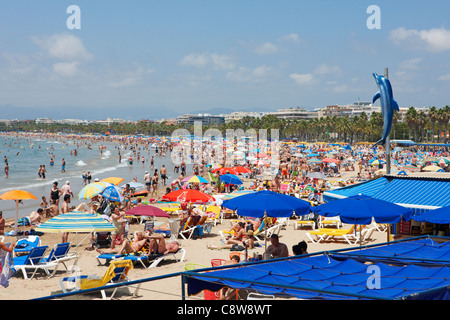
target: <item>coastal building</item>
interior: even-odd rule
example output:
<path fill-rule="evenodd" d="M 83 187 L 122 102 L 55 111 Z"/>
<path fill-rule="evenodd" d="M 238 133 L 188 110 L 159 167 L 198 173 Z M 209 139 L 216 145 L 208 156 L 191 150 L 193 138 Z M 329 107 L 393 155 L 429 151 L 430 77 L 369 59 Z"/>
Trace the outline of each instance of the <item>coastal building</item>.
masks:
<path fill-rule="evenodd" d="M 317 111 L 305 109 L 306 108 L 296 107 L 291 107 L 287 108 L 282 108 L 277 111 L 278 112 L 274 112 L 268 113 L 274 115 L 278 118 L 281 119 L 292 120 L 296 119 L 297 120 L 306 120 L 314 118 L 317 118 L 318 114 Z"/>
<path fill-rule="evenodd" d="M 257 112 L 251 112 L 239 111 L 235 111 L 237 112 L 233 112 L 224 116 L 225 123 L 228 123 L 234 121 L 239 121 L 243 119 L 245 117 L 257 118 L 261 118 L 263 115 L 263 113 Z"/>
<path fill-rule="evenodd" d="M 200 114 L 186 114 L 177 117 L 177 124 L 179 124 L 183 123 L 189 125 L 194 125 L 194 122 L 198 121 L 202 121 L 202 125 L 220 125 L 224 123 L 226 118 L 222 115 Z"/>
<path fill-rule="evenodd" d="M 329 105 L 325 107 L 318 110 L 318 118 L 327 117 L 349 117 L 351 118 L 355 116 L 359 116 L 363 113 L 366 113 L 369 117 L 374 112 L 381 112 L 381 106 L 375 106 L 368 102 L 357 102 L 350 105 Z"/>

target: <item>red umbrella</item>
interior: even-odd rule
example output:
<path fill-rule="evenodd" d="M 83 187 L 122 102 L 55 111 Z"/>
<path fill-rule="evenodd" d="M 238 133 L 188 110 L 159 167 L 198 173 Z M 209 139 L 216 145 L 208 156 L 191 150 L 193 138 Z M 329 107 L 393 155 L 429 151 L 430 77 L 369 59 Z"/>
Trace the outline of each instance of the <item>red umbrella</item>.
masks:
<path fill-rule="evenodd" d="M 139 205 L 141 206 L 136 206 L 126 212 L 127 215 L 148 216 L 162 217 L 166 217 L 168 218 L 170 217 L 166 212 L 159 208 L 154 206 L 148 205 Z"/>
<path fill-rule="evenodd" d="M 235 166 L 230 169 L 232 169 L 239 174 L 242 173 L 251 173 L 253 172 L 249 169 L 245 167 L 241 166 Z"/>
<path fill-rule="evenodd" d="M 163 196 L 162 199 L 171 201 L 188 202 L 202 202 L 204 203 L 216 200 L 211 196 L 207 194 L 197 190 L 189 189 L 185 189 L 187 190 L 179 190 L 173 191 Z"/>
<path fill-rule="evenodd" d="M 229 167 L 221 167 L 223 168 L 218 168 L 212 171 L 213 173 L 218 172 L 221 174 L 228 174 L 226 173 L 234 174 L 238 174 L 233 168 Z"/>
<path fill-rule="evenodd" d="M 338 163 L 339 161 L 335 159 L 329 158 L 325 158 L 321 160 L 322 162 L 327 163 Z"/>

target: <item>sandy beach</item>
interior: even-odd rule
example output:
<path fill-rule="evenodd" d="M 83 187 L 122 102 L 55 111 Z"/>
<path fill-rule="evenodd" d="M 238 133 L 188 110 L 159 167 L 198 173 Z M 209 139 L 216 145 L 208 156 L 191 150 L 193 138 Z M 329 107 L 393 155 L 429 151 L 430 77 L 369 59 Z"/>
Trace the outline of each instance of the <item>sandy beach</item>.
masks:
<path fill-rule="evenodd" d="M 232 219 L 224 219 L 222 223 L 212 227 L 211 234 L 205 233 L 201 238 L 184 240 L 179 238 L 180 246 L 186 250 L 185 261 L 180 262 L 170 259 L 163 260 L 156 268 L 147 269 L 138 264 L 129 273 L 130 279 L 134 280 L 174 273 L 182 272 L 187 263 L 195 263 L 211 267 L 211 259 L 218 258 L 229 260 L 230 249 L 211 250 L 207 248 L 207 244 L 219 245 L 221 239 L 219 231 L 231 227 Z M 69 275 L 64 269 L 64 267 L 60 267 L 54 277 L 48 279 L 44 272 L 39 272 L 32 280 L 24 280 L 21 272 L 16 273 L 10 280 L 9 287 L 0 289 L 0 300 L 16 300 L 33 299 L 63 293 L 59 283 L 60 279 Z M 115 298 L 119 299 L 168 300 L 181 300 L 181 285 L 180 276 L 152 282 L 143 283 L 136 297 L 131 297 L 126 289 L 117 293 Z M 306 234 L 311 228 L 307 227 L 298 230 L 294 230 L 295 220 L 291 220 L 280 232 L 280 241 L 288 246 L 290 255 L 292 255 L 292 246 L 303 240 L 308 243 L 308 252 L 313 253 L 351 247 L 346 241 L 335 241 L 313 244 L 308 238 Z M 103 276 L 107 267 L 99 264 L 96 258 L 98 254 L 95 250 L 91 251 L 85 250 L 89 245 L 89 239 L 84 240 L 76 249 L 75 244 L 83 239 L 87 234 L 69 234 L 69 240 L 72 244 L 71 253 L 77 251 L 78 255 L 77 265 L 83 275 L 95 275 Z M 46 233 L 41 236 L 41 244 L 51 247 L 56 244 L 61 242 L 61 233 Z M 363 244 L 372 244 L 386 242 L 386 233 L 375 231 L 371 240 Z M 87 295 L 68 296 L 67 299 L 101 299 L 100 292 Z M 135 231 L 143 230 L 144 224 L 130 224 L 130 234 Z M 249 255 L 264 253 L 264 245 L 249 251 Z M 16 241 L 15 237 L 5 236 L 5 242 Z M 187 298 L 198 300 L 203 298 L 203 294 Z M 158 218 L 157 221 L 165 222 L 168 218 Z M 349 228 L 352 226 L 343 224 L 343 228 Z M 354 172 L 346 172 L 348 176 Z M 10 231 L 9 227 L 4 231 Z"/>

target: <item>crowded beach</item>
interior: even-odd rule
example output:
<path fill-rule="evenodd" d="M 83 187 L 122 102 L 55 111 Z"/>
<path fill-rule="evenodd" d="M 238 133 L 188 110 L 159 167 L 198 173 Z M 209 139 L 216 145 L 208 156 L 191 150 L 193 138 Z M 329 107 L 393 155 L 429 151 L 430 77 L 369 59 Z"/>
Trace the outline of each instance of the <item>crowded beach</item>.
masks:
<path fill-rule="evenodd" d="M 129 139 L 126 143 L 132 153 L 127 160 L 130 166 L 141 160 L 140 147 L 152 145 L 154 157 L 172 158 L 173 169 L 163 166 L 156 168 L 151 158 L 142 162 L 144 174 L 128 182 L 120 177 L 84 177 L 81 190 L 73 190 L 68 180 L 62 186 L 55 182 L 47 195 L 34 195 L 42 199 L 40 207 L 17 220 L 0 218 L 0 235 L 4 263 L 14 270 L 1 284 L 0 299 L 31 299 L 57 295 L 74 289 L 64 287 L 63 279 L 75 274 L 103 276 L 112 262 L 126 261 L 133 262 L 127 276 L 132 280 L 143 279 L 190 270 L 242 263 L 248 261 L 268 260 L 352 247 L 357 245 L 382 243 L 386 241 L 386 226 L 374 222 L 355 231 L 354 226 L 344 223 L 337 217 L 329 218 L 318 215 L 310 210 L 284 218 L 244 216 L 226 206 L 227 201 L 255 193 L 267 191 L 301 200 L 311 208 L 323 205 L 325 192 L 374 180 L 386 174 L 386 161 L 384 149 L 371 147 L 370 143 L 349 144 L 345 143 L 312 143 L 292 141 L 253 143 L 248 140 L 236 141 L 229 145 L 179 138 L 172 141 L 168 138 L 148 141 Z M 448 177 L 450 159 L 447 147 L 433 146 L 403 146 L 399 144 L 393 147 L 390 174 L 401 175 L 427 174 Z M 181 300 L 179 279 L 169 278 L 142 284 L 135 296 L 119 292 L 114 296 L 118 299 Z M 100 232 L 50 231 L 47 224 L 67 214 L 91 214 L 113 227 Z M 54 245 L 70 242 L 69 250 L 62 266 L 54 263 L 40 270 L 21 269 L 18 264 L 35 247 L 47 247 L 46 257 Z M 322 228 L 346 230 L 349 237 L 314 238 L 314 231 Z M 243 299 L 234 290 L 224 291 L 214 297 L 218 299 Z M 84 295 L 73 295 L 66 299 L 102 299 L 101 294 L 95 292 Z M 190 164 L 195 156 L 201 154 L 201 162 Z M 388 240 L 399 239 L 401 234 L 388 235 Z M 205 295 L 199 294 L 188 299 L 205 299 Z M 168 180 L 168 170 L 178 178 Z M 81 204 L 73 205 L 75 199 L 81 200 Z M 183 158 L 186 153 L 192 158 Z"/>

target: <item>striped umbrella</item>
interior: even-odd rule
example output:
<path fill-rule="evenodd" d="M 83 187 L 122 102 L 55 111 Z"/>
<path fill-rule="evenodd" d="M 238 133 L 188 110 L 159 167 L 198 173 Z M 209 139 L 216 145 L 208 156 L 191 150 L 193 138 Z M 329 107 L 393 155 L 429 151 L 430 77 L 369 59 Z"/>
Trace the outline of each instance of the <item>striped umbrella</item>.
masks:
<path fill-rule="evenodd" d="M 194 175 L 195 176 L 190 176 L 185 178 L 181 180 L 181 182 L 186 183 L 209 183 L 206 179 L 200 176 Z"/>
<path fill-rule="evenodd" d="M 238 190 L 231 193 L 227 194 L 223 197 L 223 200 L 227 200 L 230 199 L 247 194 L 256 192 L 252 190 Z"/>
<path fill-rule="evenodd" d="M 111 185 L 110 183 L 106 182 L 95 182 L 87 185 L 81 189 L 78 195 L 79 200 L 86 199 L 90 199 L 101 193 L 105 188 Z"/>
<path fill-rule="evenodd" d="M 92 214 L 85 212 L 77 211 L 73 211 L 68 213 L 59 215 L 54 217 L 43 223 L 38 227 L 37 226 L 36 231 L 51 233 L 59 233 L 84 232 L 93 232 L 114 231 L 115 227 L 100 216 L 96 214 Z"/>

